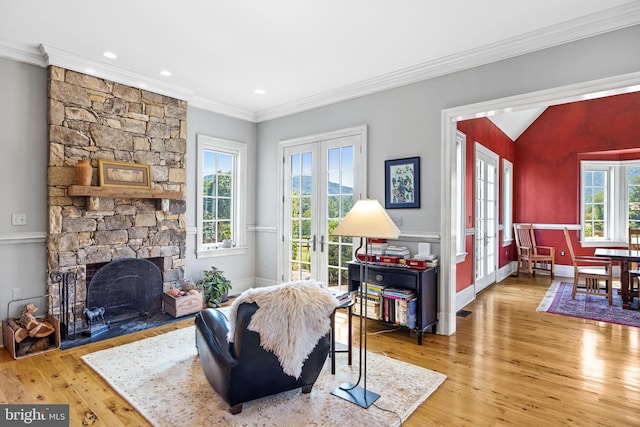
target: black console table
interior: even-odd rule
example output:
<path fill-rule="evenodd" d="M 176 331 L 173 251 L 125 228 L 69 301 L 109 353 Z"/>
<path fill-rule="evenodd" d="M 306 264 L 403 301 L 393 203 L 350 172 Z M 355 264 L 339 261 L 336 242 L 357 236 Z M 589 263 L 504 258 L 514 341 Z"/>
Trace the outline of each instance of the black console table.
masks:
<path fill-rule="evenodd" d="M 421 345 L 424 332 L 431 327 L 431 332 L 435 333 L 437 322 L 437 267 L 424 270 L 411 269 L 404 267 L 383 266 L 368 264 L 368 278 L 365 278 L 365 282 L 380 285 L 384 287 L 392 287 L 412 290 L 416 292 L 416 325 L 415 330 L 418 335 L 418 344 Z M 358 291 L 360 285 L 361 265 L 364 270 L 364 264 L 351 261 L 348 265 L 348 287 L 350 292 Z"/>

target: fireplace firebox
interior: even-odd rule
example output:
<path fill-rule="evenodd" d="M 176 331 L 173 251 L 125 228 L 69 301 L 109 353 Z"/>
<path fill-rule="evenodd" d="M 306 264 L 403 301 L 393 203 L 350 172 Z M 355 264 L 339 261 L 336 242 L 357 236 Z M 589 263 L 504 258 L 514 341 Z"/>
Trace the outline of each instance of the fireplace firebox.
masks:
<path fill-rule="evenodd" d="M 162 301 L 163 283 L 162 274 L 157 265 L 146 259 L 129 258 L 109 262 L 100 268 L 89 281 L 87 286 L 86 307 L 91 310 L 104 307 L 104 318 L 107 324 L 116 323 L 139 317 L 149 316 L 162 310 Z"/>

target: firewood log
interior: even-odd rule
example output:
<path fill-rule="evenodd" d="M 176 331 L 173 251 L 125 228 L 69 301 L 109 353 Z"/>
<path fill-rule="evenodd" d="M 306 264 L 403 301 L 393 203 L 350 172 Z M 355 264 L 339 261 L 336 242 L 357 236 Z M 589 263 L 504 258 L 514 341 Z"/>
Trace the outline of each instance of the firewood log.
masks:
<path fill-rule="evenodd" d="M 34 337 L 39 338 L 43 338 L 48 336 L 52 334 L 55 330 L 54 326 L 52 325 L 47 321 L 42 321 L 42 322 L 39 326 L 37 333 L 35 333 Z"/>
<path fill-rule="evenodd" d="M 23 341 L 17 345 L 16 352 L 16 356 L 19 357 L 26 355 L 34 341 L 32 338 L 28 338 Z"/>
<path fill-rule="evenodd" d="M 17 329 L 21 327 L 14 319 L 9 319 L 8 318 L 7 323 L 11 329 L 15 332 Z"/>
<path fill-rule="evenodd" d="M 17 343 L 21 342 L 25 339 L 29 337 L 27 330 L 21 327 L 18 328 L 18 329 L 14 331 L 14 338 Z"/>
<path fill-rule="evenodd" d="M 41 352 L 45 350 L 49 347 L 49 340 L 46 338 L 41 338 L 37 340 L 29 347 L 28 353 L 34 353 Z"/>

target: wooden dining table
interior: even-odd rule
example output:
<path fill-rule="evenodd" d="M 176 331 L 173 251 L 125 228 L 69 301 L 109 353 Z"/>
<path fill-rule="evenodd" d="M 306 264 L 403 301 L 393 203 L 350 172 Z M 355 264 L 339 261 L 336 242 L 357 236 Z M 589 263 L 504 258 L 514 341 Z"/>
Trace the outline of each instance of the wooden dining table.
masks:
<path fill-rule="evenodd" d="M 640 262 L 640 250 L 618 249 L 596 248 L 594 255 L 598 257 L 608 258 L 620 264 L 621 268 L 621 275 L 620 279 L 621 285 L 621 293 L 622 305 L 624 309 L 631 309 L 633 305 L 631 305 L 634 295 L 632 292 L 629 274 L 630 264 L 634 262 Z M 640 300 L 639 302 L 639 309 L 640 307 Z"/>

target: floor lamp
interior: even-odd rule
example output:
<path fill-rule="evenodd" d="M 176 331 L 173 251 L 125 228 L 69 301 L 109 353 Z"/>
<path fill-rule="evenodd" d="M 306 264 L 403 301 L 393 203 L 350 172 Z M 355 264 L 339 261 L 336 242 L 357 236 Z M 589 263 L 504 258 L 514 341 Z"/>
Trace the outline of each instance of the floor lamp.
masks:
<path fill-rule="evenodd" d="M 352 208 L 333 232 L 333 236 L 359 237 L 365 239 L 365 260 L 364 265 L 360 264 L 360 284 L 359 288 L 360 304 L 360 331 L 359 372 L 358 381 L 354 384 L 345 382 L 333 390 L 332 394 L 363 407 L 367 408 L 378 399 L 381 395 L 367 389 L 367 334 L 366 330 L 367 324 L 367 306 L 365 302 L 365 284 L 368 279 L 368 262 L 370 239 L 397 239 L 401 232 L 376 199 L 360 199 Z M 362 380 L 362 386 L 359 385 Z"/>

